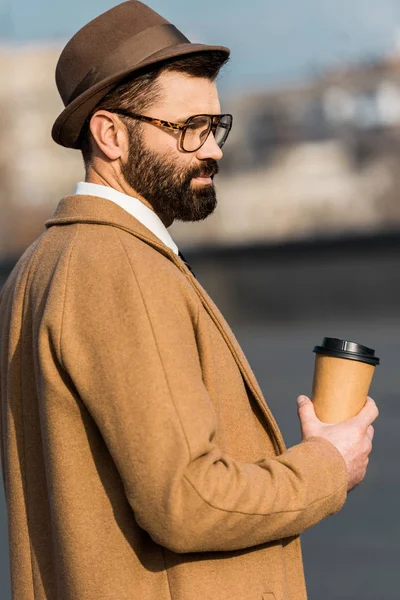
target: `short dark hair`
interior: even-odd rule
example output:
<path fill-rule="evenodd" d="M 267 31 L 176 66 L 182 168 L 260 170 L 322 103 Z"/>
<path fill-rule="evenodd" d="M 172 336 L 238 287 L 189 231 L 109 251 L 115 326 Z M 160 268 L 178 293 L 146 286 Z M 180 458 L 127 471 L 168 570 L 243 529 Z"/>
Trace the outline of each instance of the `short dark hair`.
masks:
<path fill-rule="evenodd" d="M 177 72 L 186 74 L 192 77 L 204 78 L 214 81 L 217 77 L 222 67 L 228 60 L 226 52 L 216 50 L 198 53 L 189 54 L 179 59 L 174 58 L 145 69 L 130 76 L 119 82 L 96 106 L 91 112 L 85 122 L 79 137 L 79 146 L 81 150 L 86 168 L 90 165 L 92 154 L 92 136 L 90 130 L 90 120 L 94 113 L 102 109 L 112 110 L 124 109 L 139 113 L 147 108 L 160 97 L 160 90 L 158 85 L 158 79 L 163 72 Z M 141 126 L 136 122 L 136 127 Z"/>

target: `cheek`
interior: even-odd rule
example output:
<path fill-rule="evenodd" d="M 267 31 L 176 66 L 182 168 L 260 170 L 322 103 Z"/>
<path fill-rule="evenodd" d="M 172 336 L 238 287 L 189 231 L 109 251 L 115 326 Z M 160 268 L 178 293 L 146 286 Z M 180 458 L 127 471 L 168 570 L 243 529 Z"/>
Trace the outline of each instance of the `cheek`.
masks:
<path fill-rule="evenodd" d="M 184 172 L 195 164 L 196 160 L 195 153 L 186 153 L 180 150 L 179 145 L 179 133 L 168 133 L 170 132 L 154 128 L 145 128 L 149 130 L 144 132 L 143 139 L 147 148 L 162 159 L 170 162 L 174 169 L 180 172 Z"/>
<path fill-rule="evenodd" d="M 182 154 L 182 153 L 179 149 L 179 132 L 170 131 L 157 127 L 146 127 L 146 131 L 144 133 L 144 140 L 147 146 L 154 152 L 158 154 L 163 155 L 171 153 Z"/>

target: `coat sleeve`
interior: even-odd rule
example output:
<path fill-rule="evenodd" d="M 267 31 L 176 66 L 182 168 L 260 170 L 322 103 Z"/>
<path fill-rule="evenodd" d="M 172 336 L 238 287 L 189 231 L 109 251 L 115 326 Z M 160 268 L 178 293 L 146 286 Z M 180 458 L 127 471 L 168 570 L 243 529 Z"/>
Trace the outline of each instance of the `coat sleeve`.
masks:
<path fill-rule="evenodd" d="M 343 459 L 334 446 L 320 438 L 309 439 L 279 456 L 256 464 L 241 463 L 222 452 L 215 442 L 216 416 L 203 381 L 196 340 L 196 324 L 198 305 L 187 291 L 188 282 L 175 266 L 160 256 L 157 268 L 136 269 L 123 244 L 123 236 L 117 231 L 115 244 L 108 244 L 106 258 L 77 250 L 71 261 L 64 302 L 60 349 L 60 359 L 101 433 L 123 481 L 125 492 L 139 525 L 158 543 L 177 553 L 190 552 L 237 550 L 298 534 L 340 508 L 346 498 L 346 473 Z"/>

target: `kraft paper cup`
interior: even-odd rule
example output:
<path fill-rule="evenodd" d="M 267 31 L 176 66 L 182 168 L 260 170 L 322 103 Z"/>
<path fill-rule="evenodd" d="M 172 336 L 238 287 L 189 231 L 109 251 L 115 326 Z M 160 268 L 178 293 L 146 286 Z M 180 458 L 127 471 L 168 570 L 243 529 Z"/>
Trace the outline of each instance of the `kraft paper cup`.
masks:
<path fill-rule="evenodd" d="M 324 338 L 322 345 L 314 348 L 316 354 L 312 398 L 316 414 L 321 421 L 328 423 L 337 423 L 345 421 L 355 416 L 365 405 L 376 366 L 381 362 L 375 355 L 375 350 L 350 341 L 342 340 L 335 338 Z"/>

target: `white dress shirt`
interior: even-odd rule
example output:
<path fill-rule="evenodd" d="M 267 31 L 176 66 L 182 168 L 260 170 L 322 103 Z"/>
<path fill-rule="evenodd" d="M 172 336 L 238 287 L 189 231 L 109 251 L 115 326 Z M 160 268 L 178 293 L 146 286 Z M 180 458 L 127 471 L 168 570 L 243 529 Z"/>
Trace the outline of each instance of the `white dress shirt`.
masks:
<path fill-rule="evenodd" d="M 139 221 L 156 236 L 168 247 L 176 254 L 178 254 L 178 248 L 165 226 L 155 212 L 153 211 L 136 198 L 130 196 L 120 192 L 110 187 L 86 182 L 79 182 L 74 193 L 78 195 L 94 196 L 103 198 L 112 201 L 118 205 L 133 216 Z"/>

